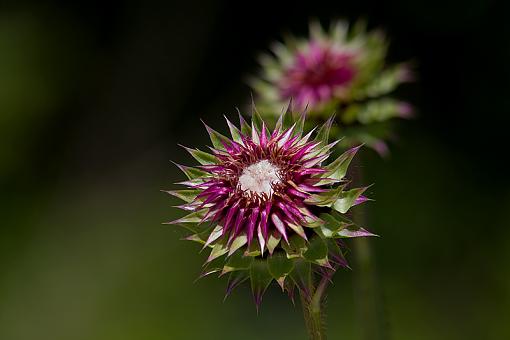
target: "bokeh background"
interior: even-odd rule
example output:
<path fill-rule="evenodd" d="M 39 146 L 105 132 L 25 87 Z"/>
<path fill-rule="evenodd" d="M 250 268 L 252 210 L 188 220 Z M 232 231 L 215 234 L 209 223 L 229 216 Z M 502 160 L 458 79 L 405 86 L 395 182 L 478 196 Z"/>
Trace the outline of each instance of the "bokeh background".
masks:
<path fill-rule="evenodd" d="M 369 194 L 377 200 L 367 207 L 369 227 L 383 237 L 373 241 L 389 339 L 510 339 L 510 276 L 510 181 L 508 173 L 508 128 L 510 121 L 510 43 L 509 6 L 503 1 L 480 0 L 346 1 L 300 3 L 204 1 L 192 0 L 162 3 L 151 1 L 2 1 L 0 14 L 0 340 L 215 339 L 306 339 L 300 309 L 272 286 L 257 316 L 246 285 L 223 303 L 224 281 L 210 278 L 194 283 L 206 254 L 198 254 L 199 246 L 182 241 L 179 229 L 160 225 L 180 214 L 170 207 L 177 202 L 158 191 L 183 178 L 169 161 L 192 162 L 177 144 L 202 145 L 208 142 L 199 118 L 221 131 L 227 130 L 220 115 L 235 116 L 235 106 L 245 107 L 251 93 L 244 81 L 246 75 L 257 71 L 256 54 L 287 31 L 306 34 L 308 18 L 367 18 L 371 27 L 382 26 L 391 38 L 390 61 L 416 60 L 418 83 L 403 87 L 398 94 L 412 100 L 420 112 L 417 119 L 399 124 L 390 159 L 384 161 L 368 150 L 363 153 L 366 182 L 375 184 Z M 356 318 L 352 271 L 338 272 L 328 300 L 328 323 L 331 339 L 360 339 L 360 325 Z"/>

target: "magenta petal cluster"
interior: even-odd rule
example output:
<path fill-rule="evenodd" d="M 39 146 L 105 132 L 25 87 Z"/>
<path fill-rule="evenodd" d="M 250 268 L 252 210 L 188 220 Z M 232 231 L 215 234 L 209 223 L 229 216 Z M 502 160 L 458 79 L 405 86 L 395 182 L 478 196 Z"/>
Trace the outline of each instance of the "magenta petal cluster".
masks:
<path fill-rule="evenodd" d="M 277 82 L 280 99 L 283 101 L 293 98 L 298 108 L 304 108 L 308 105 L 314 107 L 321 103 L 327 102 L 334 98 L 341 97 L 346 88 L 350 85 L 357 73 L 355 61 L 357 53 L 350 49 L 344 48 L 327 43 L 323 41 L 313 41 L 303 50 L 297 52 L 291 64 L 283 70 L 281 77 Z"/>
<path fill-rule="evenodd" d="M 238 142 L 223 140 L 224 150 L 212 150 L 219 163 L 202 165 L 198 168 L 212 175 L 210 180 L 197 184 L 189 184 L 190 188 L 203 190 L 190 205 L 198 211 L 206 207 L 208 211 L 202 220 L 220 224 L 222 228 L 221 235 L 226 236 L 228 246 L 240 235 L 245 234 L 248 247 L 252 244 L 254 237 L 258 239 L 261 251 L 263 254 L 270 235 L 278 239 L 282 237 L 287 242 L 290 234 L 296 233 L 306 240 L 306 235 L 302 227 L 318 219 L 307 207 L 305 200 L 313 194 L 327 191 L 320 186 L 321 178 L 316 176 L 327 172 L 320 165 L 329 155 L 318 141 L 313 141 L 293 135 L 294 127 L 284 130 L 276 130 L 269 135 L 264 122 L 260 132 L 253 128 L 251 136 L 240 134 Z"/>

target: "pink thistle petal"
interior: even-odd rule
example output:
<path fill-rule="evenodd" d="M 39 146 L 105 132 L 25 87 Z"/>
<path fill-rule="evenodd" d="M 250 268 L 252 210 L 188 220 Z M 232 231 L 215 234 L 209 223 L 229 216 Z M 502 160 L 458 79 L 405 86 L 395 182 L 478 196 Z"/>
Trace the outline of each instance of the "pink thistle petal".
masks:
<path fill-rule="evenodd" d="M 298 184 L 298 188 L 304 191 L 309 192 L 325 192 L 329 191 L 329 190 L 317 187 L 304 184 L 300 184 L 299 186 Z"/>
<path fill-rule="evenodd" d="M 301 139 L 298 144 L 299 145 L 305 145 L 311 136 L 315 131 L 317 128 L 318 127 L 314 127 L 313 129 L 304 136 Z"/>
<path fill-rule="evenodd" d="M 223 215 L 224 208 L 226 207 L 227 203 L 226 201 L 218 201 L 214 206 L 209 209 L 209 211 L 206 215 L 206 217 L 210 215 L 214 216 L 209 220 L 213 221 L 217 221 L 220 220 Z"/>
<path fill-rule="evenodd" d="M 289 190 L 288 188 L 288 193 L 292 195 L 306 199 L 307 198 L 311 195 L 304 193 L 303 193 L 295 189 L 291 188 Z"/>
<path fill-rule="evenodd" d="M 278 202 L 277 205 L 280 209 L 287 217 L 290 221 L 295 222 L 297 221 L 297 219 L 286 204 L 282 202 Z"/>
<path fill-rule="evenodd" d="M 213 186 L 210 187 L 203 191 L 198 195 L 197 194 L 197 199 L 201 199 L 205 197 L 213 195 L 217 195 L 217 196 L 225 194 L 231 191 L 231 189 L 222 187 L 224 188 Z"/>
<path fill-rule="evenodd" d="M 368 197 L 361 195 L 358 197 L 357 197 L 354 203 L 354 205 L 358 205 L 370 200 Z"/>
<path fill-rule="evenodd" d="M 271 203 L 269 200 L 266 204 L 265 209 L 261 212 L 261 216 L 259 226 L 260 227 L 265 240 L 267 240 L 268 236 L 268 221 L 271 208 Z"/>
<path fill-rule="evenodd" d="M 271 214 L 271 219 L 279 232 L 280 232 L 287 243 L 288 243 L 288 238 L 286 233 L 286 229 L 285 225 L 278 215 L 276 213 L 272 213 L 274 214 Z"/>
<path fill-rule="evenodd" d="M 308 240 L 303 228 L 298 224 L 290 223 L 288 223 L 288 226 L 302 238 L 307 241 L 309 241 Z"/>
<path fill-rule="evenodd" d="M 276 138 L 278 146 L 280 147 L 284 147 L 282 146 L 285 145 L 290 138 L 296 125 L 295 123 L 294 125 L 285 131 L 280 137 Z"/>
<path fill-rule="evenodd" d="M 294 202 L 290 201 L 291 202 L 287 202 L 286 206 L 289 211 L 294 215 L 297 220 L 301 222 L 304 221 L 304 216 L 295 204 Z"/>
<path fill-rule="evenodd" d="M 260 146 L 263 148 L 265 148 L 267 144 L 268 141 L 266 133 L 266 129 L 265 122 L 263 122 L 262 125 L 262 130 L 260 136 Z"/>
<path fill-rule="evenodd" d="M 237 212 L 238 211 L 239 201 L 235 203 L 234 204 L 233 206 L 228 208 L 229 210 L 226 216 L 224 224 L 224 234 L 232 228 L 231 222 L 234 216 Z"/>
<path fill-rule="evenodd" d="M 252 209 L 251 217 L 250 215 L 247 231 L 247 234 L 248 246 L 250 246 L 252 241 L 255 229 L 257 218 L 258 220 L 259 214 L 259 207 L 256 207 Z"/>
<path fill-rule="evenodd" d="M 252 127 L 251 125 L 252 135 L 251 137 L 254 144 L 260 145 L 260 137 L 257 130 L 252 120 Z"/>
<path fill-rule="evenodd" d="M 260 246 L 261 254 L 263 257 L 266 242 L 265 239 L 266 239 L 262 233 L 261 227 L 260 222 L 257 228 L 257 233 Z"/>
<path fill-rule="evenodd" d="M 291 162 L 295 162 L 303 158 L 304 155 L 312 149 L 321 144 L 320 142 L 315 142 L 317 143 L 310 143 L 302 147 L 301 148 L 298 152 L 297 154 L 292 157 Z"/>
<path fill-rule="evenodd" d="M 300 171 L 299 172 L 300 175 L 314 175 L 323 174 L 329 171 L 325 170 L 327 169 L 319 168 L 308 168 Z"/>
<path fill-rule="evenodd" d="M 324 155 L 315 157 L 307 161 L 302 165 L 305 167 L 311 167 L 321 163 L 322 162 L 329 157 L 329 153 Z"/>
<path fill-rule="evenodd" d="M 244 208 L 240 208 L 237 215 L 236 219 L 234 223 L 234 229 L 228 241 L 228 245 L 231 245 L 232 241 L 239 235 L 242 230 L 242 227 L 244 223 L 245 215 L 245 210 Z"/>
<path fill-rule="evenodd" d="M 291 138 L 282 146 L 282 150 L 289 150 L 294 144 L 298 139 L 298 136 L 295 136 Z"/>

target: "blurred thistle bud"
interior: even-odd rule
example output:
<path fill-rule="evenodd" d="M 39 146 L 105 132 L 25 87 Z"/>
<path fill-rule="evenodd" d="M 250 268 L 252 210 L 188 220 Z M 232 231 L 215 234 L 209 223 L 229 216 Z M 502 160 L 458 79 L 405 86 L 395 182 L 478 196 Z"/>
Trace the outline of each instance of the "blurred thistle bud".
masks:
<path fill-rule="evenodd" d="M 240 114 L 240 129 L 226 119 L 232 137 L 226 137 L 206 125 L 212 144 L 210 153 L 190 148 L 185 149 L 201 164 L 193 167 L 177 165 L 189 178 L 181 183 L 188 189 L 166 191 L 186 202 L 178 208 L 188 211 L 188 215 L 168 223 L 182 225 L 193 233 L 185 238 L 197 242 L 210 249 L 201 277 L 214 273 L 228 276 L 227 296 L 236 286 L 249 279 L 257 309 L 267 288 L 274 279 L 292 297 L 296 286 L 306 297 L 313 291 L 315 274 L 329 279 L 338 268 L 347 266 L 343 250 L 342 239 L 375 235 L 349 221 L 346 215 L 350 208 L 368 200 L 363 194 L 366 188 L 348 188 L 349 181 L 345 178 L 349 164 L 360 147 L 350 149 L 331 162 L 326 162 L 336 143 L 328 143 L 328 137 L 333 120 L 329 119 L 320 127 L 304 135 L 305 114 L 301 114 L 296 122 L 290 112 L 282 114 L 271 132 L 258 113 L 254 112 L 250 125 Z"/>
<path fill-rule="evenodd" d="M 270 54 L 264 54 L 259 58 L 262 68 L 260 76 L 251 78 L 249 82 L 255 92 L 258 106 L 262 115 L 266 117 L 278 116 L 283 106 L 290 102 L 299 111 L 307 109 L 310 121 L 324 121 L 332 112 L 336 112 L 339 128 L 331 132 L 336 136 L 347 135 L 341 145 L 346 146 L 362 142 L 375 149 L 389 137 L 389 127 L 380 127 L 393 118 L 407 118 L 412 116 L 412 105 L 387 96 L 401 84 L 415 80 L 409 63 L 386 65 L 388 43 L 383 33 L 379 30 L 367 31 L 364 21 L 358 21 L 351 27 L 344 21 L 334 21 L 327 32 L 316 20 L 310 23 L 310 35 L 308 39 L 300 39 L 292 36 L 273 44 Z M 355 134 L 341 131 L 356 126 Z"/>

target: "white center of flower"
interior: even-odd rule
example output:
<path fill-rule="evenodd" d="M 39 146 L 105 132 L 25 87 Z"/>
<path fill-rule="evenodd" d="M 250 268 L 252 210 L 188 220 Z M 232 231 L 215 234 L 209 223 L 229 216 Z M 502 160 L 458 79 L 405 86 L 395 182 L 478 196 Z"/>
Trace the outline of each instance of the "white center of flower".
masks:
<path fill-rule="evenodd" d="M 239 183 L 242 190 L 249 191 L 260 194 L 266 193 L 269 197 L 273 192 L 272 185 L 280 182 L 280 178 L 278 176 L 278 168 L 272 164 L 267 160 L 262 160 L 245 168 L 239 178 Z"/>

